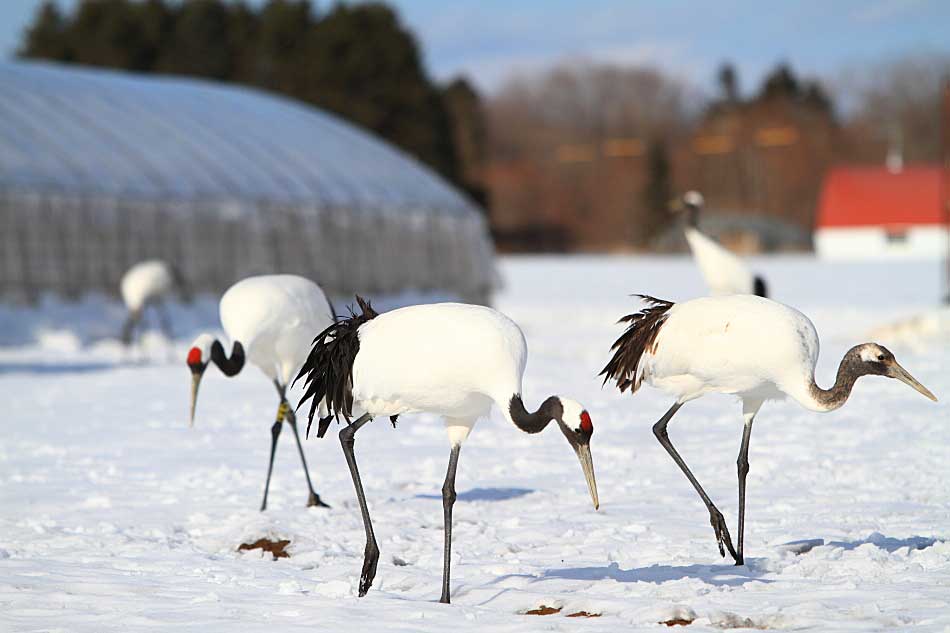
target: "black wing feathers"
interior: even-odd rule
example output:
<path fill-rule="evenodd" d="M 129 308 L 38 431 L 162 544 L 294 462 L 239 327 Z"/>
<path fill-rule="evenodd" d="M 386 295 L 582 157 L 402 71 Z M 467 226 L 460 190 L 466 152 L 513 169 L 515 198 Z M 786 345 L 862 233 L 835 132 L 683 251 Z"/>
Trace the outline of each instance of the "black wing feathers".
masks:
<path fill-rule="evenodd" d="M 353 396 L 352 391 L 352 376 L 353 364 L 359 349 L 358 330 L 360 326 L 378 315 L 369 302 L 357 295 L 356 298 L 361 314 L 356 314 L 351 306 L 349 317 L 343 318 L 328 327 L 315 337 L 312 350 L 293 383 L 305 376 L 305 392 L 298 404 L 298 409 L 306 400 L 311 399 L 308 427 L 308 432 L 319 402 L 325 398 L 329 414 L 338 418 L 341 414 L 348 422 L 352 413 Z M 325 425 L 321 423 L 321 429 L 325 432 Z"/>
<path fill-rule="evenodd" d="M 611 349 L 613 355 L 600 374 L 605 376 L 604 384 L 613 379 L 622 393 L 630 388 L 632 394 L 640 387 L 640 378 L 638 374 L 638 367 L 644 353 L 653 345 L 673 303 L 645 295 L 635 295 L 649 305 L 638 312 L 622 317 L 618 323 L 629 323 L 627 329 L 614 343 Z"/>

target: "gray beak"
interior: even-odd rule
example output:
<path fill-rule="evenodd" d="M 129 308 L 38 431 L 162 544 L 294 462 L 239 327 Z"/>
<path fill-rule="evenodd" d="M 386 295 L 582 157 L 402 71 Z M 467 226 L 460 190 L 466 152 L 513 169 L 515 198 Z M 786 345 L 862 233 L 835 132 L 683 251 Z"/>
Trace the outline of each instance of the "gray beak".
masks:
<path fill-rule="evenodd" d="M 914 377 L 895 361 L 889 368 L 888 375 L 908 385 L 932 401 L 937 402 L 937 397 L 919 382 Z"/>
<path fill-rule="evenodd" d="M 575 451 L 582 467 L 589 491 L 595 510 L 599 508 L 599 500 L 595 476 L 589 444 L 579 444 L 575 447 Z"/>
<path fill-rule="evenodd" d="M 193 427 L 197 399 L 199 387 L 203 372 L 196 371 L 192 373 L 192 377 L 190 405 L 190 414 L 189 427 Z"/>

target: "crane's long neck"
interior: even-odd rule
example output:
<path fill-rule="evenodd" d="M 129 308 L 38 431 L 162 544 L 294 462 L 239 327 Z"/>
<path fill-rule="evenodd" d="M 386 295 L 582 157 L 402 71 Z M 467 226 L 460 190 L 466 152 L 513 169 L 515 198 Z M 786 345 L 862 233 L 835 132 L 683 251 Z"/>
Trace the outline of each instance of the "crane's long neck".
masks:
<path fill-rule="evenodd" d="M 510 400 L 508 410 L 512 422 L 522 431 L 533 434 L 542 431 L 553 420 L 560 418 L 563 413 L 563 407 L 559 398 L 555 396 L 548 397 L 535 412 L 527 412 L 520 394 L 514 394 Z"/>
<path fill-rule="evenodd" d="M 686 206 L 686 225 L 691 228 L 698 230 L 698 225 L 700 208 L 698 205 L 688 204 Z"/>
<path fill-rule="evenodd" d="M 211 346 L 210 353 L 211 361 L 227 376 L 233 376 L 239 373 L 242 369 L 246 361 L 244 348 L 240 342 L 234 341 L 230 358 L 226 357 L 222 344 L 216 339 Z"/>
<path fill-rule="evenodd" d="M 856 370 L 855 364 L 850 357 L 850 353 L 843 357 L 838 369 L 834 385 L 829 389 L 823 389 L 816 384 L 813 376 L 810 387 L 810 394 L 820 411 L 831 411 L 840 408 L 848 399 L 856 381 L 863 373 Z"/>

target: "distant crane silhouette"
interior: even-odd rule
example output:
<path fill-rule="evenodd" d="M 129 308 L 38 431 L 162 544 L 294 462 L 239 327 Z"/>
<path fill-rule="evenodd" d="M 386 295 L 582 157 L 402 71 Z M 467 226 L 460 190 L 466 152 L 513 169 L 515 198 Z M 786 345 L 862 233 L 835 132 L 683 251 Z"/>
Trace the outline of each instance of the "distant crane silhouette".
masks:
<path fill-rule="evenodd" d="M 325 400 L 331 414 L 344 417 L 349 423 L 339 434 L 357 494 L 366 533 L 366 545 L 358 595 L 365 596 L 375 577 L 379 553 L 354 454 L 354 434 L 377 415 L 390 416 L 394 425 L 397 416 L 407 413 L 428 412 L 443 416 L 451 450 L 447 472 L 442 490 L 444 517 L 444 553 L 441 603 L 450 603 L 450 572 L 453 505 L 456 499 L 455 480 L 460 449 L 479 417 L 487 416 L 494 402 L 508 421 L 527 433 L 538 433 L 554 420 L 580 461 L 595 509 L 599 504 L 590 448 L 593 426 L 589 414 L 580 403 L 565 397 L 551 396 L 533 413 L 526 410 L 522 398 L 522 378 L 527 358 L 527 347 L 521 330 L 510 318 L 488 307 L 450 303 L 410 306 L 379 315 L 367 303 L 357 296 L 360 312 L 329 327 L 318 336 L 298 378 L 305 376 L 306 391 L 300 404 L 311 398 L 310 422 L 319 403 Z M 318 430 L 318 437 L 325 433 L 330 419 L 324 419 Z"/>
<path fill-rule="evenodd" d="M 171 323 L 164 302 L 173 289 L 177 288 L 183 296 L 187 296 L 187 288 L 181 275 L 175 267 L 162 260 L 146 260 L 133 265 L 123 276 L 120 281 L 120 293 L 128 312 L 121 334 L 121 339 L 126 346 L 132 343 L 134 331 L 141 322 L 146 307 L 153 306 L 158 316 L 161 329 L 167 338 L 173 338 Z"/>
<path fill-rule="evenodd" d="M 746 295 L 700 298 L 677 304 L 641 295 L 650 306 L 620 319 L 629 326 L 612 347 L 613 356 L 602 371 L 606 382 L 613 379 L 621 391 L 635 392 L 643 382 L 673 395 L 677 401 L 653 427 L 654 434 L 693 485 L 708 510 L 721 555 L 728 549 L 738 566 L 743 564 L 746 478 L 749 469 L 748 454 L 753 420 L 764 401 L 791 397 L 806 409 L 819 412 L 836 410 L 846 402 L 858 377 L 875 374 L 900 380 L 935 402 L 937 398 L 898 364 L 891 352 L 876 343 L 864 343 L 851 348 L 842 358 L 833 388 L 825 390 L 816 385 L 814 373 L 819 351 L 819 339 L 811 320 L 795 309 L 761 297 Z M 671 443 L 667 430 L 668 422 L 686 402 L 714 392 L 736 395 L 742 401 L 744 428 L 738 461 L 739 499 L 738 548 L 734 549 L 723 515 L 718 510 Z"/>
<path fill-rule="evenodd" d="M 699 214 L 704 204 L 703 196 L 698 191 L 687 191 L 681 199 L 671 203 L 672 211 L 686 211 L 686 225 L 684 229 L 685 236 L 698 267 L 713 295 L 750 294 L 766 297 L 768 293 L 766 283 L 763 277 L 753 274 L 740 258 L 717 242 L 700 231 L 698 225 Z"/>

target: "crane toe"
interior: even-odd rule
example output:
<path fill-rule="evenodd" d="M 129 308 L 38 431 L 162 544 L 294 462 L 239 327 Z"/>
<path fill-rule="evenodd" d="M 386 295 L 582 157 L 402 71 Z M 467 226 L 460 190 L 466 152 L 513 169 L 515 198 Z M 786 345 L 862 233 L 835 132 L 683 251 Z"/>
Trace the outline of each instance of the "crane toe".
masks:
<path fill-rule="evenodd" d="M 727 549 L 732 557 L 739 563 L 739 558 L 732 544 L 731 539 L 725 519 L 719 510 L 714 508 L 710 510 L 710 522 L 714 530 L 720 554 L 724 558 Z"/>
<path fill-rule="evenodd" d="M 319 495 L 314 492 L 311 492 L 308 500 L 307 507 L 313 507 L 330 508 L 332 507 L 322 501 Z"/>
<path fill-rule="evenodd" d="M 376 574 L 379 552 L 378 548 L 372 543 L 368 543 L 364 555 L 364 561 L 360 579 L 359 590 L 359 597 L 365 596 L 371 586 Z"/>

